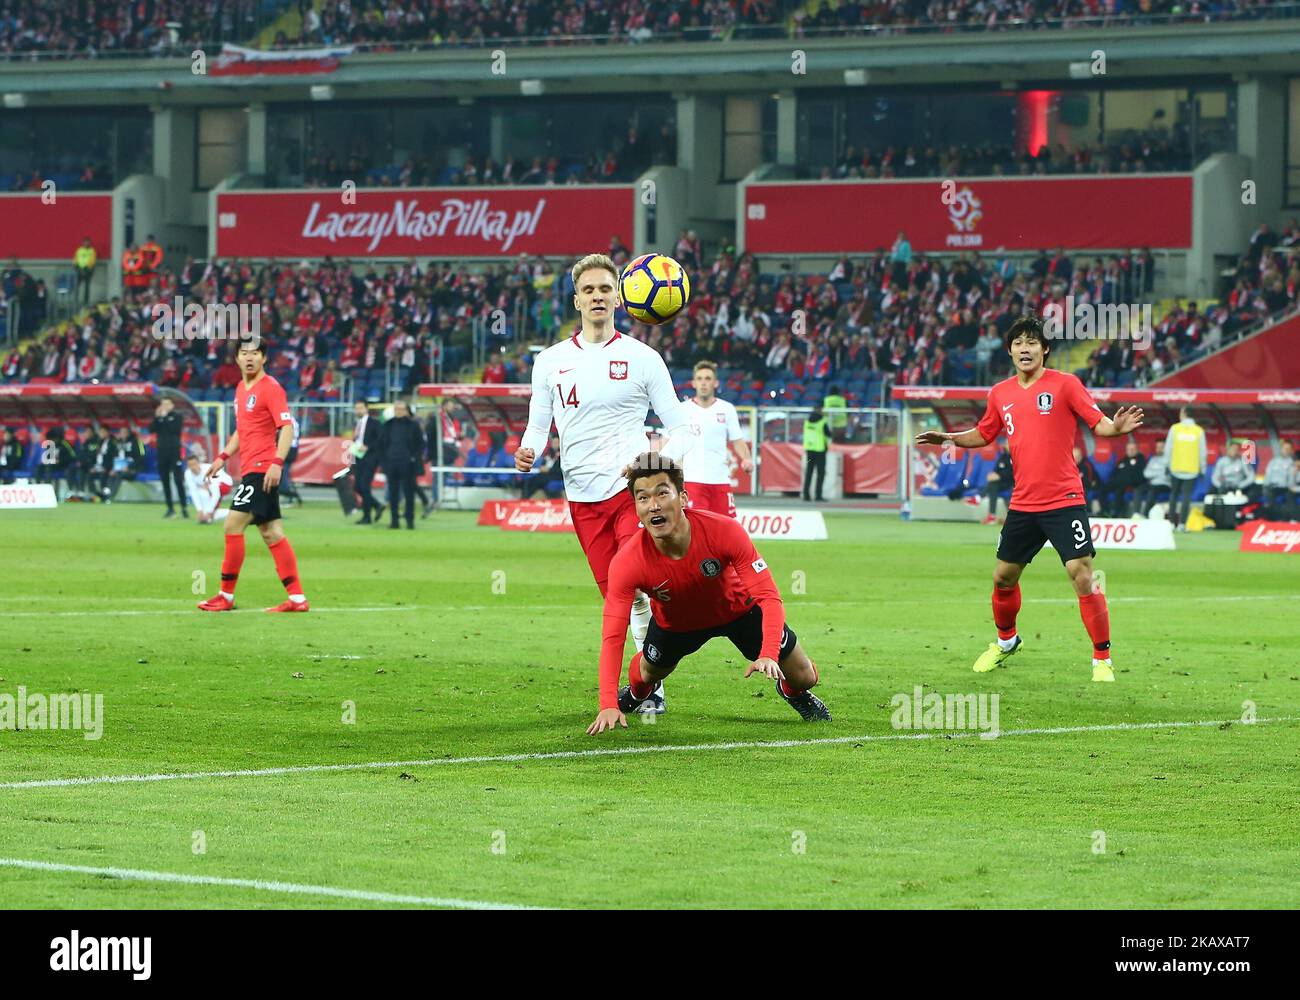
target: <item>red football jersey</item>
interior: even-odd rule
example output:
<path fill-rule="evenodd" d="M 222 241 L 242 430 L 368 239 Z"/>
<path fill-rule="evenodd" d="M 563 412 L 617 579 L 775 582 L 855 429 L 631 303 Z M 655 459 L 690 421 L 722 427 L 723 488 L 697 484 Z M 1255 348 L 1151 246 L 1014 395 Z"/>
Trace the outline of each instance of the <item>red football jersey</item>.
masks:
<path fill-rule="evenodd" d="M 264 374 L 250 386 L 240 381 L 235 394 L 236 418 L 241 474 L 265 471 L 277 454 L 277 433 L 280 428 L 292 422 L 286 395 L 281 385 L 270 375 Z"/>
<path fill-rule="evenodd" d="M 635 590 L 641 589 L 650 599 L 654 618 L 666 631 L 683 632 L 715 628 L 731 623 L 757 605 L 763 610 L 763 641 L 761 657 L 778 658 L 785 621 L 780 595 L 764 560 L 758 555 L 749 536 L 735 519 L 695 508 L 685 513 L 692 532 L 686 556 L 674 560 L 660 553 L 648 531 L 640 530 L 621 547 L 610 565 L 608 588 L 603 611 L 603 640 L 599 671 L 601 709 L 616 707 L 623 652 Z"/>
<path fill-rule="evenodd" d="M 1006 432 L 1015 482 L 1009 508 L 1030 513 L 1086 504 L 1081 478 L 1072 453 L 1076 438 L 1077 420 L 1083 420 L 1092 429 L 1104 416 L 1077 376 L 1052 369 L 1044 369 L 1042 375 L 1029 387 L 1022 387 L 1014 375 L 991 388 L 986 410 L 976 428 L 988 443 Z"/>

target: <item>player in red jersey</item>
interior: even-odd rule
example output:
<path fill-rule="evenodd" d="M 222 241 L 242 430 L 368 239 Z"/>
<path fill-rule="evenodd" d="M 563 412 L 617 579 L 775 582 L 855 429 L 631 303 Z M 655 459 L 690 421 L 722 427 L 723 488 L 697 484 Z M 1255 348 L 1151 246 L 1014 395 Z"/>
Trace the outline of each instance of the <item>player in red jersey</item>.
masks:
<path fill-rule="evenodd" d="M 278 491 L 283 466 L 293 442 L 293 424 L 284 390 L 274 378 L 265 373 L 266 347 L 259 339 L 242 342 L 236 356 L 243 378 L 235 393 L 236 430 L 205 476 L 205 483 L 218 473 L 235 451 L 241 452 L 242 482 L 233 490 L 230 511 L 225 521 L 225 552 L 221 573 L 222 585 L 218 594 L 198 604 L 199 610 L 216 612 L 234 609 L 234 592 L 245 553 L 244 531 L 250 522 L 257 526 L 273 557 L 278 575 L 289 597 L 279 605 L 265 610 L 276 612 L 305 612 L 310 609 L 299 579 L 295 553 L 283 530 Z"/>
<path fill-rule="evenodd" d="M 695 436 L 684 405 L 677 399 L 667 365 L 655 349 L 616 330 L 613 315 L 620 304 L 618 268 L 608 256 L 598 253 L 585 256 L 570 268 L 575 290 L 573 303 L 582 320 L 571 338 L 546 348 L 534 359 L 528 424 L 515 455 L 516 470 L 527 473 L 547 445 L 552 421 L 558 433 L 565 491 L 575 532 L 602 598 L 606 593 L 609 565 L 622 543 L 639 530 L 635 509 L 623 479 L 630 462 L 650 446 L 645 430 L 647 410 L 653 408 L 672 439 L 668 452 L 678 457 L 691 448 Z M 650 603 L 642 594 L 630 608 L 634 644 L 640 649 L 650 617 Z M 661 714 L 666 708 L 661 689 L 641 707 L 642 713 Z"/>
<path fill-rule="evenodd" d="M 1025 315 L 1014 322 L 1003 337 L 1017 374 L 991 388 L 985 413 L 975 428 L 955 433 L 927 432 L 917 436 L 917 444 L 953 444 L 965 448 L 981 448 L 1006 433 L 1014 472 L 1014 486 L 997 553 L 992 604 L 998 638 L 974 663 L 974 671 L 986 672 L 1004 664 L 1023 644 L 1016 630 L 1016 617 L 1022 603 L 1018 580 L 1027 565 L 1049 540 L 1066 568 L 1079 600 L 1081 617 L 1092 642 L 1093 681 L 1114 681 L 1108 611 L 1104 593 L 1094 593 L 1092 559 L 1095 555 L 1083 485 L 1072 455 L 1079 420 L 1083 420 L 1097 437 L 1122 437 L 1142 425 L 1143 413 L 1138 407 L 1120 408 L 1112 419 L 1104 416 L 1078 377 L 1043 366 L 1049 349 L 1040 319 Z"/>
<path fill-rule="evenodd" d="M 831 721 L 826 707 L 810 690 L 818 681 L 817 669 L 785 622 L 783 604 L 772 576 L 747 534 L 734 518 L 698 509 L 689 510 L 682 468 L 662 453 L 645 452 L 632 462 L 626 481 L 643 529 L 625 541 L 611 562 L 604 608 L 599 678 L 600 711 L 587 731 L 591 736 L 627 723 L 625 716 L 651 697 L 680 661 L 715 637 L 726 636 L 751 663 L 744 676 L 758 672 L 774 680 L 778 694 L 807 721 Z M 628 670 L 630 684 L 618 689 L 629 611 L 638 590 L 649 596 L 653 612 L 642 649 L 632 657 Z"/>

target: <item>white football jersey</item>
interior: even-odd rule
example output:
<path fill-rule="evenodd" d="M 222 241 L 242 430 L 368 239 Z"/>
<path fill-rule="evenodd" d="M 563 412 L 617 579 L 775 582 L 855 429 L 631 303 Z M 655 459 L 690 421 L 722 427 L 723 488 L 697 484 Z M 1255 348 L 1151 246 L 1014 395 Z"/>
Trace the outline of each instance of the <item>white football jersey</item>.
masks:
<path fill-rule="evenodd" d="M 735 406 L 731 403 L 715 396 L 712 404 L 707 408 L 700 405 L 693 399 L 683 403 L 692 423 L 698 430 L 698 441 L 686 454 L 683 463 L 685 481 L 689 483 L 731 485 L 731 477 L 728 442 L 745 439 Z"/>
<path fill-rule="evenodd" d="M 233 485 L 233 480 L 224 469 L 205 484 L 203 478 L 210 467 L 210 463 L 201 463 L 197 474 L 191 471 L 187 466 L 184 473 L 184 480 L 191 505 L 201 512 L 206 513 L 216 509 L 220 501 L 219 484 Z"/>
<path fill-rule="evenodd" d="M 566 497 L 573 502 L 605 501 L 627 487 L 621 470 L 640 453 L 651 450 L 645 427 L 648 409 L 652 407 L 667 431 L 687 440 L 693 436 L 685 407 L 678 400 L 665 362 L 658 352 L 641 342 L 617 332 L 604 344 L 591 344 L 577 334 L 542 351 L 534 361 L 528 426 L 520 443 L 540 456 L 548 443 L 552 419 L 559 433 Z"/>

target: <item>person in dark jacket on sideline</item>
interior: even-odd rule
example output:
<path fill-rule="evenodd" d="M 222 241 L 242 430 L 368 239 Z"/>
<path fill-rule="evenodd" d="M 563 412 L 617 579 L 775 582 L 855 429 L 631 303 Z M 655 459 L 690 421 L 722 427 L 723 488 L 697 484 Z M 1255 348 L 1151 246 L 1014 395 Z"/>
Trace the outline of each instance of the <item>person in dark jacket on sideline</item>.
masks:
<path fill-rule="evenodd" d="M 1103 513 L 1115 517 L 1129 517 L 1133 514 L 1137 499 L 1146 484 L 1144 473 L 1146 460 L 1139 450 L 1136 440 L 1130 439 L 1126 444 L 1124 457 L 1119 460 L 1105 488 L 1102 501 Z M 1132 498 L 1127 497 L 1131 491 Z"/>
<path fill-rule="evenodd" d="M 165 398 L 160 401 L 150 426 L 150 431 L 154 434 L 159 474 L 167 507 L 164 518 L 174 517 L 173 486 L 177 495 L 183 517 L 189 518 L 188 502 L 184 481 L 184 468 L 182 462 L 182 442 L 183 416 L 175 411 L 173 399 Z"/>
<path fill-rule="evenodd" d="M 12 429 L 5 427 L 3 441 L 0 445 L 0 483 L 12 483 L 17 475 L 21 472 L 25 456 L 25 449 Z"/>
<path fill-rule="evenodd" d="M 399 503 L 405 498 L 405 521 L 408 529 L 414 529 L 415 481 L 424 464 L 425 439 L 419 424 L 411 415 L 409 406 L 405 401 L 399 400 L 394 403 L 394 416 L 380 428 L 377 450 L 387 480 L 388 504 L 391 519 L 389 529 L 399 529 Z"/>
<path fill-rule="evenodd" d="M 144 449 L 139 439 L 128 425 L 123 425 L 114 439 L 115 448 L 111 473 L 108 486 L 105 491 L 105 502 L 111 502 L 116 498 L 122 482 L 126 480 L 135 481 L 144 467 Z"/>

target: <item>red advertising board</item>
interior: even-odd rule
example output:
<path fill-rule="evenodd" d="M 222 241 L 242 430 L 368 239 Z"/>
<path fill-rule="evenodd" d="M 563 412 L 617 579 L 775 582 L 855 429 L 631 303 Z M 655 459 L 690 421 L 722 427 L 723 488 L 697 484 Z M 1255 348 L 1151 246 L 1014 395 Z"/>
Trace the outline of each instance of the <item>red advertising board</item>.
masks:
<path fill-rule="evenodd" d="M 607 249 L 612 235 L 630 241 L 633 237 L 634 189 L 631 185 L 556 186 L 416 189 L 357 189 L 346 204 L 341 190 L 226 192 L 216 195 L 215 253 L 220 257 L 294 258 L 345 257 L 405 258 L 409 257 L 494 258 L 531 254 L 574 256 Z"/>
<path fill-rule="evenodd" d="M 481 526 L 497 526 L 503 530 L 516 531 L 527 531 L 570 532 L 574 530 L 568 505 L 565 501 L 557 499 L 538 500 L 488 500 L 481 509 L 477 524 Z"/>
<path fill-rule="evenodd" d="M 12 258 L 29 261 L 48 260 L 71 261 L 75 251 L 88 235 L 100 261 L 106 260 L 111 253 L 112 235 L 112 194 L 77 194 L 54 191 L 49 197 L 40 193 L 0 195 L 0 257 L 7 261 Z"/>
<path fill-rule="evenodd" d="M 830 449 L 842 456 L 842 484 L 845 495 L 881 493 L 894 493 L 898 491 L 898 446 L 881 444 L 853 445 L 832 444 Z M 803 449 L 801 444 L 788 442 L 763 442 L 760 469 L 760 489 L 769 492 L 801 492 L 803 483 Z"/>
<path fill-rule="evenodd" d="M 1240 551 L 1288 553 L 1300 553 L 1300 522 L 1253 521 L 1242 525 L 1237 529 L 1240 533 Z"/>
<path fill-rule="evenodd" d="M 1026 251 L 1059 246 L 1072 249 L 1190 248 L 1192 239 L 1193 182 L 1190 174 L 1162 174 L 1136 177 L 998 178 L 760 183 L 748 185 L 745 190 L 744 245 L 753 253 L 863 253 L 891 247 L 899 231 L 904 231 L 914 252 L 951 253 L 969 249 Z"/>

